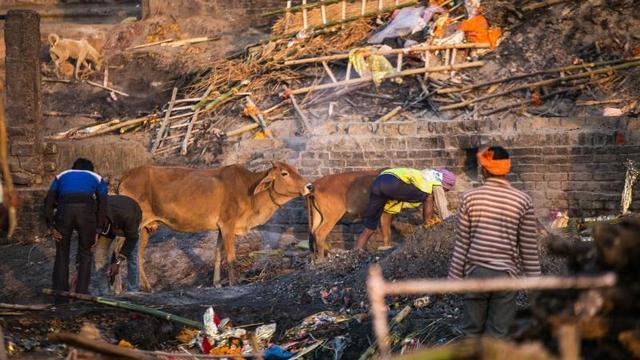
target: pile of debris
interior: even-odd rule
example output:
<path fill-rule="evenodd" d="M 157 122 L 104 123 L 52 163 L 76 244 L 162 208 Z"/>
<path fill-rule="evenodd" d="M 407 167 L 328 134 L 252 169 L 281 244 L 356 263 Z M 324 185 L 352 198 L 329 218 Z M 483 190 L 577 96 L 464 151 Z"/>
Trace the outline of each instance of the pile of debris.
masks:
<path fill-rule="evenodd" d="M 431 1 L 428 6 L 421 6 L 414 1 L 336 1 L 331 0 L 293 5 L 265 16 L 283 14 L 273 27 L 272 36 L 224 59 L 214 60 L 209 67 L 194 75 L 190 85 L 174 89 L 170 100 L 163 110 L 141 118 L 113 121 L 61 133 L 53 138 L 84 138 L 108 133 L 137 131 L 154 127 L 151 151 L 161 155 L 188 154 L 210 158 L 220 152 L 223 140 L 250 133 L 257 139 L 282 135 L 271 125 L 284 118 L 298 127 L 286 131 L 301 134 L 313 132 L 316 125 L 341 118 L 383 122 L 395 118 L 415 119 L 428 114 L 473 118 L 509 111 L 554 116 L 559 114 L 559 106 L 569 99 L 583 98 L 571 102 L 583 109 L 594 106 L 608 106 L 600 114 L 616 116 L 638 112 L 638 103 L 625 93 L 625 89 L 633 89 L 627 79 L 635 74 L 640 63 L 640 48 L 633 36 L 617 45 L 613 43 L 580 57 L 580 48 L 564 49 L 564 56 L 555 55 L 560 49 L 548 52 L 566 65 L 538 61 L 531 67 L 522 62 L 539 42 L 548 38 L 548 32 L 536 28 L 536 33 L 529 32 L 541 19 L 551 15 L 558 17 L 546 21 L 561 29 L 574 27 L 590 11 L 608 21 L 628 19 L 623 11 L 636 11 L 630 1 L 619 1 L 611 9 L 599 2 L 535 1 L 514 5 L 498 1 Z M 513 65 L 515 47 L 530 46 L 526 53 L 518 53 L 519 61 Z M 142 50 L 164 45 L 161 40 L 137 46 Z M 610 31 L 617 40 L 618 25 L 610 24 Z M 244 126 L 239 123 L 238 114 L 251 121 Z M 357 106 L 356 102 L 365 105 L 373 99 L 376 106 Z M 590 34 L 575 34 L 586 38 Z M 355 102 L 345 95 L 357 98 Z"/>

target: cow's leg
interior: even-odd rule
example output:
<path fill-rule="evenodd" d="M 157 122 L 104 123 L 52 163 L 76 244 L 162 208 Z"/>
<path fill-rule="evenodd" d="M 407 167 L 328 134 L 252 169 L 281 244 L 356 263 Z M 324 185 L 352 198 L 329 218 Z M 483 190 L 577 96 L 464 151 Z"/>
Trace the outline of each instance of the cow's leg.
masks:
<path fill-rule="evenodd" d="M 344 213 L 336 211 L 334 213 L 327 211 L 322 218 L 322 222 L 313 232 L 316 241 L 317 253 L 317 259 L 321 261 L 325 258 L 325 252 L 327 248 L 326 239 L 337 223 L 344 214 Z M 313 216 L 319 216 L 319 213 Z"/>
<path fill-rule="evenodd" d="M 149 281 L 144 270 L 144 252 L 148 244 L 149 238 L 149 231 L 143 226 L 141 226 L 140 231 L 140 236 L 138 246 L 138 263 L 140 283 L 142 289 L 147 292 L 151 292 L 151 286 Z"/>
<path fill-rule="evenodd" d="M 383 240 L 383 246 L 385 247 L 389 247 L 390 245 L 390 237 L 391 225 L 393 217 L 393 215 L 385 212 L 384 211 L 381 217 L 381 229 Z"/>
<path fill-rule="evenodd" d="M 222 232 L 218 231 L 218 236 L 216 240 L 214 258 L 214 270 L 213 281 L 214 287 L 221 287 L 220 279 L 221 277 L 220 273 L 221 267 L 221 250 L 223 245 Z"/>
<path fill-rule="evenodd" d="M 224 225 L 220 227 L 224 249 L 226 255 L 227 265 L 229 280 L 229 285 L 236 285 L 236 276 L 235 272 L 234 263 L 236 258 L 235 245 L 235 223 L 224 224 Z"/>

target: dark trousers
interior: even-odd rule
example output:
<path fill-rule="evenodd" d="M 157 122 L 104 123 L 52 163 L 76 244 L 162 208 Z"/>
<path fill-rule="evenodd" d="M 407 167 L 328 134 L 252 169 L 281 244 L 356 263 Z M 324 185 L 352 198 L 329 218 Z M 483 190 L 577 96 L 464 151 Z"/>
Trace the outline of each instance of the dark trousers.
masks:
<path fill-rule="evenodd" d="M 363 224 L 366 228 L 374 230 L 377 228 L 386 203 L 390 200 L 394 200 L 404 202 L 413 202 L 420 203 L 425 201 L 428 195 L 427 193 L 421 191 L 416 187 L 410 184 L 404 182 L 393 175 L 389 174 L 384 174 L 377 177 L 372 184 L 368 206 L 365 218 Z"/>
<path fill-rule="evenodd" d="M 92 257 L 92 247 L 95 242 L 97 222 L 95 205 L 90 203 L 74 203 L 70 204 L 61 204 L 58 208 L 55 217 L 54 227 L 62 234 L 62 239 L 56 242 L 56 254 L 53 272 L 53 289 L 57 291 L 69 291 L 70 240 L 74 230 L 78 232 L 79 237 L 77 258 L 78 274 L 76 292 L 88 294 L 91 271 Z"/>
<path fill-rule="evenodd" d="M 478 335 L 485 334 L 497 337 L 506 337 L 509 329 L 515 317 L 516 309 L 516 298 L 517 292 L 509 291 L 504 292 L 484 293 L 475 293 L 465 295 L 464 300 L 465 321 L 464 328 L 465 335 Z M 479 279 L 484 278 L 506 277 L 510 276 L 507 272 L 494 270 L 478 266 L 466 277 Z"/>

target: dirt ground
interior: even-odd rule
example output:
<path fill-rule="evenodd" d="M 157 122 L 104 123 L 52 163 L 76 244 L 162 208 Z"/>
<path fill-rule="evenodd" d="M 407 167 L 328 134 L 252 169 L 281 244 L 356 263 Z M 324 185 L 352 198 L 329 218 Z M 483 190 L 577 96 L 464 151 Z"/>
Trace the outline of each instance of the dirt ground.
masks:
<path fill-rule="evenodd" d="M 414 229 L 414 233 L 401 241 L 395 249 L 382 252 L 355 252 L 337 249 L 326 262 L 312 265 L 302 251 L 296 255 L 247 257 L 257 241 L 244 241 L 239 244 L 241 264 L 248 258 L 253 260 L 249 266 L 240 265 L 245 276 L 244 285 L 217 289 L 211 287 L 212 257 L 215 236 L 190 236 L 164 232 L 155 235 L 147 253 L 147 270 L 155 292 L 125 296 L 121 298 L 199 320 L 207 306 L 213 306 L 222 317 L 230 317 L 235 325 L 276 322 L 278 329 L 275 341 L 289 328 L 298 324 L 303 318 L 321 311 L 332 310 L 358 318 L 323 335 L 347 335 L 349 339 L 344 359 L 356 358 L 369 344 L 371 337 L 366 284 L 368 265 L 374 263 L 381 264 L 386 279 L 390 281 L 408 278 L 441 278 L 446 276 L 454 240 L 453 233 L 454 220 L 451 219 L 431 230 Z M 46 333 L 59 330 L 77 331 L 85 320 L 99 327 L 105 337 L 113 342 L 125 338 L 144 349 L 175 349 L 179 326 L 141 315 L 90 303 L 75 302 L 68 305 L 60 305 L 49 311 L 26 313 L 20 316 L 0 316 L 0 323 L 8 336 L 22 351 L 39 353 L 64 352 L 60 347 L 47 343 Z M 33 245 L 7 245 L 1 250 L 8 260 L 0 266 L 2 271 L 0 301 L 45 303 L 51 300 L 37 291 L 48 286 L 54 251 L 47 239 Z M 415 310 L 404 326 L 404 332 L 421 331 L 428 325 L 427 343 L 440 345 L 459 336 L 460 299 L 456 296 L 435 297 L 428 307 Z M 544 254 L 543 261 L 545 274 L 563 272 L 563 261 Z M 398 296 L 387 299 L 392 314 L 411 302 L 415 297 Z M 268 273 L 257 280 L 251 280 L 257 272 Z M 339 294 L 323 298 L 321 291 Z M 527 299 L 523 297 L 519 301 L 524 307 Z"/>

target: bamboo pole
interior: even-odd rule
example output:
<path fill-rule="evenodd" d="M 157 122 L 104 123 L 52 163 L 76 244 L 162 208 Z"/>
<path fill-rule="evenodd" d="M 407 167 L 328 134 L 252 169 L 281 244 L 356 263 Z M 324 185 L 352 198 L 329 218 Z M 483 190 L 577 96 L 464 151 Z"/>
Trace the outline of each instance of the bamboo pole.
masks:
<path fill-rule="evenodd" d="M 326 61 L 323 61 L 322 63 L 323 67 L 331 79 L 334 83 L 338 82 L 336 78 L 331 70 L 328 65 Z"/>
<path fill-rule="evenodd" d="M 235 136 L 236 136 L 248 131 L 250 131 L 258 128 L 260 124 L 254 123 L 247 125 L 237 129 L 230 131 L 224 134 L 228 137 Z"/>
<path fill-rule="evenodd" d="M 308 27 L 308 16 L 307 9 L 306 4 L 307 6 L 307 0 L 302 0 L 302 4 L 303 8 L 302 7 L 303 19 L 303 28 L 305 31 Z"/>
<path fill-rule="evenodd" d="M 156 139 L 152 147 L 151 152 L 153 153 L 160 145 L 162 141 L 162 137 L 164 136 L 165 129 L 169 119 L 174 106 L 174 103 L 176 99 L 178 88 L 174 87 L 172 91 L 171 99 L 169 103 L 167 112 L 158 132 Z"/>
<path fill-rule="evenodd" d="M 351 61 L 348 61 L 345 77 L 345 81 L 346 81 L 350 80 L 352 69 L 352 65 Z"/>
<path fill-rule="evenodd" d="M 396 69 L 397 72 L 401 72 L 402 71 L 403 61 L 403 53 L 399 53 L 397 56 L 397 60 Z"/>
<path fill-rule="evenodd" d="M 382 11 L 383 7 L 383 0 L 378 0 L 378 11 Z"/>
<path fill-rule="evenodd" d="M 402 106 L 397 106 L 397 107 L 393 109 L 389 112 L 380 118 L 375 122 L 380 123 L 386 122 L 395 116 L 402 110 Z"/>
<path fill-rule="evenodd" d="M 0 82 L 0 163 L 1 171 L 4 184 L 0 184 L 0 186 L 4 186 L 4 191 L 8 213 L 8 229 L 6 238 L 6 242 L 13 236 L 18 223 L 17 220 L 17 194 L 14 188 L 13 178 L 12 177 L 9 166 L 9 152 L 8 148 L 9 144 L 5 118 L 3 86 Z"/>
<path fill-rule="evenodd" d="M 49 342 L 70 344 L 72 346 L 106 355 L 138 360 L 152 360 L 157 358 L 146 354 L 136 349 L 132 349 L 126 348 L 100 341 L 92 340 L 80 335 L 68 333 L 52 333 L 48 335 Z"/>
<path fill-rule="evenodd" d="M 0 308 L 3 309 L 24 310 L 31 310 L 38 311 L 50 309 L 51 305 L 26 305 L 16 304 L 0 303 Z"/>
<path fill-rule="evenodd" d="M 85 81 L 85 82 L 90 85 L 109 91 L 127 97 L 131 96 L 130 95 L 124 92 L 107 86 L 102 86 L 104 85 L 88 80 Z"/>
<path fill-rule="evenodd" d="M 56 291 L 49 289 L 43 289 L 43 294 L 66 297 L 86 301 L 93 302 L 117 308 L 125 309 L 150 315 L 191 327 L 199 329 L 204 329 L 204 325 L 202 323 L 189 319 L 159 310 L 132 303 L 84 294 L 60 291 Z"/>
<path fill-rule="evenodd" d="M 530 99 L 519 101 L 497 108 L 487 111 L 481 113 L 482 116 L 486 116 L 490 115 L 506 110 L 520 106 L 529 104 L 534 100 Z M 541 97 L 541 100 L 544 100 L 553 97 L 562 93 L 580 89 L 586 85 L 582 85 L 576 86 L 555 91 Z"/>
<path fill-rule="evenodd" d="M 375 51 L 370 55 L 381 55 L 406 54 L 416 52 L 423 52 L 441 50 L 452 49 L 489 48 L 489 44 L 477 43 L 463 43 L 465 44 L 441 45 L 437 45 L 419 46 L 410 48 L 383 50 Z M 325 61 L 330 61 L 348 59 L 349 57 L 349 53 L 344 53 L 342 54 L 329 55 L 318 57 L 290 60 L 284 62 L 284 65 L 296 65 L 320 62 Z"/>
<path fill-rule="evenodd" d="M 293 93 L 291 93 L 289 97 L 290 97 L 293 106 L 296 111 L 300 117 L 303 126 L 302 127 L 303 132 L 309 131 L 310 127 L 309 121 L 298 105 Z"/>
<path fill-rule="evenodd" d="M 346 18 L 346 11 L 347 5 L 346 0 L 342 0 L 341 17 L 341 21 L 344 21 Z"/>
<path fill-rule="evenodd" d="M 286 10 L 285 17 L 285 21 L 284 32 L 286 33 L 288 29 L 290 19 L 291 15 L 291 10 L 292 2 L 291 0 L 287 0 Z"/>
<path fill-rule="evenodd" d="M 366 12 L 366 0 L 361 0 L 361 16 L 365 16 Z"/>
<path fill-rule="evenodd" d="M 184 139 L 182 143 L 181 155 L 184 156 L 187 154 L 190 136 L 191 136 L 194 123 L 197 122 L 198 116 L 200 112 L 200 108 L 196 110 L 193 116 L 188 124 L 186 132 Z"/>
<path fill-rule="evenodd" d="M 288 11 L 292 13 L 300 12 L 303 8 L 310 9 L 316 8 L 322 5 L 318 2 L 306 5 L 303 2 L 303 5 L 294 6 L 289 8 L 284 9 L 280 9 L 262 13 L 261 16 L 263 17 L 267 17 L 284 13 Z M 345 0 L 325 0 L 324 4 L 327 5 L 335 4 L 339 2 Z"/>
<path fill-rule="evenodd" d="M 164 39 L 166 40 L 162 40 L 150 43 L 138 45 L 136 46 L 130 47 L 124 50 L 127 51 L 134 50 L 144 48 L 155 46 L 160 44 L 170 42 L 175 40 L 173 39 Z"/>
<path fill-rule="evenodd" d="M 620 70 L 636 66 L 640 66 L 640 61 L 637 61 L 609 67 L 591 71 L 584 72 L 577 74 L 540 81 L 521 85 L 508 90 L 475 98 L 458 103 L 446 106 L 440 108 L 441 111 L 450 110 L 467 107 L 469 105 L 492 98 L 502 96 L 516 91 L 543 86 L 553 85 L 559 82 L 573 80 L 618 70 Z"/>
<path fill-rule="evenodd" d="M 320 0 L 321 6 L 321 12 L 322 22 L 325 26 L 327 23 L 326 8 L 324 2 L 324 0 Z"/>
<path fill-rule="evenodd" d="M 605 65 L 610 65 L 635 61 L 640 59 L 638 56 L 634 58 L 626 59 L 620 59 L 586 64 L 574 65 L 543 70 L 531 73 L 518 75 L 490 81 L 457 88 L 446 88 L 437 90 L 437 94 L 444 94 L 462 92 L 492 85 L 504 82 L 522 79 L 523 78 L 531 77 L 544 74 L 569 71 L 583 69 Z"/>
<path fill-rule="evenodd" d="M 400 77 L 433 72 L 448 71 L 448 70 L 469 68 L 483 66 L 485 61 L 477 61 L 475 62 L 462 63 L 452 66 L 442 66 L 426 68 L 413 69 L 391 74 L 387 74 L 383 79 Z M 343 86 L 353 85 L 372 81 L 372 77 L 364 77 L 360 78 L 348 80 L 336 83 L 330 83 L 307 87 L 291 90 L 291 94 L 295 95 L 313 91 L 328 89 Z"/>
<path fill-rule="evenodd" d="M 524 12 L 532 11 L 537 9 L 555 5 L 564 2 L 568 1 L 566 0 L 547 0 L 541 2 L 528 5 L 523 7 L 522 10 Z"/>
<path fill-rule="evenodd" d="M 117 123 L 113 125 L 100 130 L 94 132 L 70 137 L 73 139 L 83 139 L 100 135 L 111 132 L 130 125 L 142 123 L 155 118 L 152 114 L 151 116 L 147 116 L 139 118 L 132 119 Z"/>

